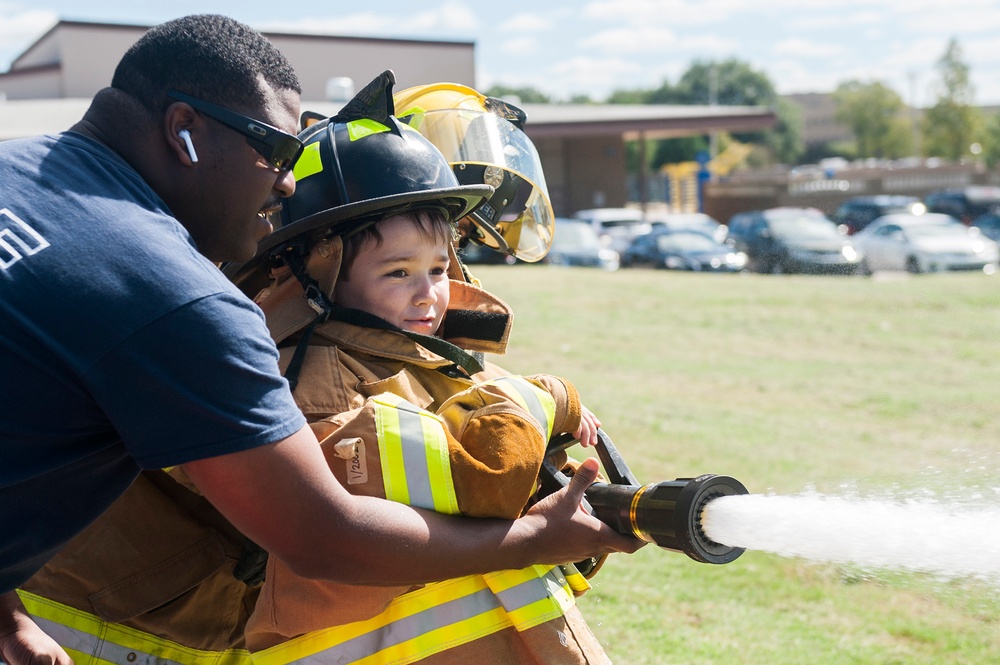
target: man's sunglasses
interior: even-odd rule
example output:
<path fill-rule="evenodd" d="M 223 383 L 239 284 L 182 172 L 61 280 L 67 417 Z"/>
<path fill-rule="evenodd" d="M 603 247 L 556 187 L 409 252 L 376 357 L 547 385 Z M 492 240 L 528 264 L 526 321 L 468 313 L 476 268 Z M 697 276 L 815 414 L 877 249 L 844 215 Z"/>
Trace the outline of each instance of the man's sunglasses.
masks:
<path fill-rule="evenodd" d="M 261 155 L 269 167 L 280 173 L 288 172 L 293 167 L 303 150 L 303 143 L 296 137 L 272 126 L 217 105 L 171 89 L 166 95 L 172 99 L 186 103 L 199 112 L 244 135 L 249 145 Z"/>

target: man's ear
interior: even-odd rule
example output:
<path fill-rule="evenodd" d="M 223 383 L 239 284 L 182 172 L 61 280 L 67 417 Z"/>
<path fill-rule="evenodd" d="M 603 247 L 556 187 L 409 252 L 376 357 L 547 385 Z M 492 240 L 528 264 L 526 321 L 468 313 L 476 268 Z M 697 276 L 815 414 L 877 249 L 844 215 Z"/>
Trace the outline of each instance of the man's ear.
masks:
<path fill-rule="evenodd" d="M 181 163 L 186 166 L 191 166 L 198 162 L 198 157 L 195 145 L 199 122 L 199 117 L 190 106 L 182 102 L 175 102 L 169 106 L 165 112 L 163 125 L 164 137 L 167 143 L 169 151 L 174 154 Z"/>

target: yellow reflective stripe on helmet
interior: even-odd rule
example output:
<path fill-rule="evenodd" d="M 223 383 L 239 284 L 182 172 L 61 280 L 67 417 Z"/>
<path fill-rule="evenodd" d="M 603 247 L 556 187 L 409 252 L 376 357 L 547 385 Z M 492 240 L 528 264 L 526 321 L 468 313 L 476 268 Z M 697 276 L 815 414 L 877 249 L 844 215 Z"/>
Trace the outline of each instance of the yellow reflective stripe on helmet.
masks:
<path fill-rule="evenodd" d="M 319 173 L 323 171 L 323 167 L 320 149 L 321 142 L 315 142 L 305 146 L 302 153 L 293 168 L 293 174 L 296 180 L 302 180 L 312 175 Z"/>
<path fill-rule="evenodd" d="M 500 388 L 533 416 L 542 426 L 547 439 L 551 438 L 555 414 L 555 400 L 549 393 L 523 378 L 515 376 L 507 376 L 487 382 Z"/>
<path fill-rule="evenodd" d="M 193 649 L 139 630 L 105 622 L 96 616 L 19 589 L 18 594 L 34 621 L 52 638 L 67 651 L 77 665 L 253 665 L 248 651 L 240 649 L 213 651 Z"/>
<path fill-rule="evenodd" d="M 439 417 L 387 392 L 372 399 L 375 409 L 376 427 L 385 494 L 388 499 L 409 505 L 430 509 L 445 514 L 456 514 L 460 513 L 451 471 L 448 444 L 444 423 Z"/>
<path fill-rule="evenodd" d="M 426 115 L 426 110 L 419 106 L 413 106 L 400 113 L 396 114 L 397 118 L 402 119 L 407 126 L 419 131 Z"/>
<path fill-rule="evenodd" d="M 365 118 L 354 120 L 346 123 L 346 127 L 350 140 L 353 141 L 375 134 L 390 131 L 389 127 L 375 120 Z"/>
<path fill-rule="evenodd" d="M 333 662 L 354 665 L 372 665 L 389 662 L 399 665 L 411 663 L 511 627 L 522 631 L 562 615 L 574 602 L 565 580 L 558 570 L 547 566 L 534 566 L 525 570 L 499 572 L 484 576 L 470 576 L 433 584 L 399 597 L 381 614 L 371 619 L 307 634 L 253 655 L 255 665 L 286 665 L 290 663 L 325 665 Z"/>

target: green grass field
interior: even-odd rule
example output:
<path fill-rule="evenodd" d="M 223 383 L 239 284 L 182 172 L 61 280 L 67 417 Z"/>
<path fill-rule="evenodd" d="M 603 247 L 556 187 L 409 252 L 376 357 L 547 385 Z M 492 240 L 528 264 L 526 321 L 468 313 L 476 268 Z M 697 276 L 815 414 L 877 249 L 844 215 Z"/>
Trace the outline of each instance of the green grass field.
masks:
<path fill-rule="evenodd" d="M 1000 279 L 978 274 L 862 278 L 695 274 L 634 270 L 613 273 L 537 266 L 475 266 L 475 274 L 516 311 L 510 354 L 491 359 L 517 373 L 547 372 L 571 378 L 643 483 L 710 473 L 734 476 L 753 493 L 797 494 L 804 491 L 868 496 L 964 498 L 986 494 L 1000 510 L 1000 368 Z M 1000 663 L 1000 589 L 967 580 L 943 580 L 886 570 L 856 570 L 752 551 L 721 567 L 703 564 L 649 545 L 633 556 L 615 555 L 593 581 L 594 589 L 578 601 L 596 634 L 615 663 L 727 663 L 762 665 Z M 967 547 L 976 547 L 976 533 L 968 533 Z"/>

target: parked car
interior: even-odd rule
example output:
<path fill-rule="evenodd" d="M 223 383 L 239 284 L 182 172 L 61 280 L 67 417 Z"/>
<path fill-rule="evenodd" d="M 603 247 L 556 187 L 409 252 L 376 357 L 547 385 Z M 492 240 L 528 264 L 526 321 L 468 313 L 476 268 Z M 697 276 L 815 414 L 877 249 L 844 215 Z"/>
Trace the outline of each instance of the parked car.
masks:
<path fill-rule="evenodd" d="M 877 195 L 852 197 L 843 202 L 833 214 L 832 219 L 841 229 L 849 235 L 853 235 L 877 218 L 887 214 L 898 213 L 908 213 L 921 214 L 926 211 L 926 207 L 918 197 L 901 195 Z"/>
<path fill-rule="evenodd" d="M 975 218 L 987 212 L 995 206 L 1000 205 L 1000 187 L 986 186 L 970 186 L 966 188 L 938 190 L 932 192 L 925 197 L 925 201 L 928 211 L 950 215 L 968 226 Z"/>
<path fill-rule="evenodd" d="M 811 208 L 781 207 L 735 214 L 729 221 L 727 243 L 747 255 L 747 266 L 751 271 L 769 273 L 812 273 L 853 274 L 858 271 L 859 257 L 850 239 L 838 230 L 837 226 L 819 210 Z"/>
<path fill-rule="evenodd" d="M 727 272 L 738 272 L 744 269 L 747 258 L 744 253 L 736 251 L 728 245 L 719 242 L 699 231 L 659 229 L 644 235 L 636 237 L 621 256 L 622 266 L 635 267 L 641 266 L 678 270 Z"/>
<path fill-rule="evenodd" d="M 647 233 L 651 230 L 651 224 L 644 219 L 643 211 L 632 208 L 596 208 L 577 211 L 572 217 L 589 222 L 605 246 L 620 253 L 628 246 L 634 237 Z"/>
<path fill-rule="evenodd" d="M 709 215 L 699 212 L 691 213 L 669 213 L 659 214 L 647 217 L 654 230 L 661 228 L 672 230 L 685 230 L 699 232 L 709 236 L 718 242 L 724 242 L 727 232 L 727 227 Z"/>
<path fill-rule="evenodd" d="M 965 270 L 980 270 L 990 274 L 996 272 L 1000 254 L 997 243 L 982 235 L 979 231 L 968 228 L 950 216 L 942 213 L 927 213 L 923 215 L 893 214 L 879 218 L 854 237 L 857 246 L 863 255 L 862 272 L 868 274 L 881 270 L 907 271 L 913 273 Z"/>
<path fill-rule="evenodd" d="M 468 242 L 466 245 L 458 250 L 457 254 L 463 263 L 471 265 L 476 264 L 500 264 L 513 265 L 518 262 L 514 256 L 497 251 L 473 242 Z"/>
<path fill-rule="evenodd" d="M 619 253 L 602 244 L 592 225 L 582 220 L 563 218 L 556 218 L 552 246 L 541 262 L 549 265 L 595 267 L 613 271 L 619 268 Z"/>
<path fill-rule="evenodd" d="M 994 241 L 1000 242 L 1000 208 L 998 208 L 979 216 L 972 221 L 971 227 L 978 228 L 981 234 Z"/>

